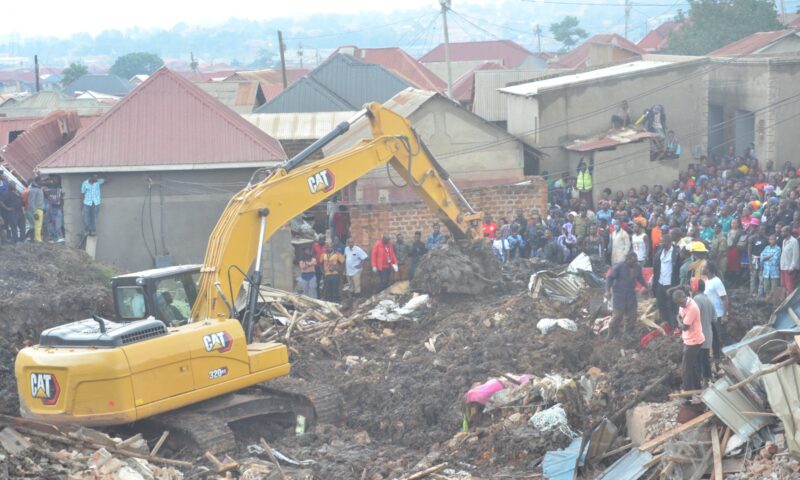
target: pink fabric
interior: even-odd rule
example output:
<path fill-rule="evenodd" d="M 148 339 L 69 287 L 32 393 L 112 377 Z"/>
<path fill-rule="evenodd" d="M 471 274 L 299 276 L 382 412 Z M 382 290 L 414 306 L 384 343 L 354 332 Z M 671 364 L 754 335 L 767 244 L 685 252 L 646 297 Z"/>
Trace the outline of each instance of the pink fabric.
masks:
<path fill-rule="evenodd" d="M 484 383 L 469 390 L 466 395 L 466 401 L 469 403 L 477 403 L 483 405 L 485 405 L 494 394 L 506 388 L 506 384 L 499 379 L 495 378 Z M 519 383 L 527 383 L 531 378 L 527 375 L 523 375 L 519 377 Z"/>

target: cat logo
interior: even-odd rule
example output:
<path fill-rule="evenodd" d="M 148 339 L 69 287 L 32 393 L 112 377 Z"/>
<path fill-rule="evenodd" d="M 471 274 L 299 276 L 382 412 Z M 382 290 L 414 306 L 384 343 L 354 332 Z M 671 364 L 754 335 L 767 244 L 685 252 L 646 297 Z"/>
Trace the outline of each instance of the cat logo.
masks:
<path fill-rule="evenodd" d="M 310 176 L 307 180 L 310 191 L 313 194 L 320 192 L 329 192 L 335 187 L 335 175 L 328 168 L 315 174 Z"/>
<path fill-rule="evenodd" d="M 228 352 L 232 347 L 233 339 L 227 332 L 223 331 L 205 335 L 203 338 L 204 345 L 207 352 L 217 351 L 221 353 Z"/>
<path fill-rule="evenodd" d="M 60 393 L 60 387 L 56 378 L 55 375 L 44 373 L 31 373 L 30 381 L 31 383 L 31 393 L 33 397 L 41 399 L 44 405 L 54 405 L 57 403 Z"/>

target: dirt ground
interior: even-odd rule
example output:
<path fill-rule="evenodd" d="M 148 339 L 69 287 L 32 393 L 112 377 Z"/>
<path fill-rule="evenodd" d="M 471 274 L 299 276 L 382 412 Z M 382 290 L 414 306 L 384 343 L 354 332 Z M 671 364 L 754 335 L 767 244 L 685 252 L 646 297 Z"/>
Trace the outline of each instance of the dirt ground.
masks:
<path fill-rule="evenodd" d="M 587 308 L 602 292 L 588 289 L 571 305 L 543 298 L 534 299 L 526 292 L 526 278 L 540 266 L 528 263 L 509 266 L 492 275 L 505 280 L 480 290 L 470 284 L 471 294 L 441 293 L 430 298 L 429 306 L 415 319 L 388 323 L 363 319 L 328 336 L 295 334 L 289 342 L 293 377 L 338 386 L 346 402 L 346 421 L 340 425 L 321 425 L 298 437 L 290 430 L 269 436 L 270 445 L 292 458 L 317 462 L 309 467 L 317 479 L 390 479 L 445 461 L 451 468 L 479 478 L 520 478 L 538 468 L 546 451 L 564 447 L 571 439 L 562 432 L 540 433 L 526 422 L 538 405 L 525 405 L 488 414 L 469 415 L 466 432 L 464 395 L 472 386 L 503 374 L 558 375 L 568 379 L 595 378 L 592 399 L 563 399 L 571 430 L 580 433 L 627 403 L 636 393 L 670 370 L 676 372 L 641 400 L 661 403 L 679 384 L 678 367 L 682 348 L 679 338 L 656 337 L 644 352 L 638 342 L 646 327 L 613 340 L 593 334 Z M 13 372 L 13 357 L 20 346 L 36 339 L 42 328 L 86 317 L 92 313 L 111 314 L 108 268 L 90 261 L 83 253 L 66 248 L 43 245 L 23 245 L 0 250 L 0 286 L 6 294 L 0 300 L 0 320 L 7 330 L 1 344 L 0 391 L 3 395 L 1 413 L 16 414 L 18 409 Z M 762 322 L 767 318 L 733 294 L 734 303 L 731 332 L 737 339 L 757 318 Z M 574 319 L 579 328 L 574 332 L 555 327 L 544 336 L 535 326 L 541 317 Z M 247 456 L 247 444 L 243 442 L 239 456 Z M 400 305 L 412 295 L 406 294 L 396 298 Z"/>
<path fill-rule="evenodd" d="M 58 245 L 36 244 L 3 245 L 0 249 L 0 291 L 4 292 L 0 297 L 0 323 L 4 333 L 0 338 L 0 413 L 18 415 L 18 400 L 13 368 L 17 351 L 28 343 L 37 341 L 42 330 L 54 326 L 88 317 L 92 314 L 111 315 L 113 311 L 110 287 L 110 277 L 115 274 L 109 267 L 93 261 L 84 252 Z"/>

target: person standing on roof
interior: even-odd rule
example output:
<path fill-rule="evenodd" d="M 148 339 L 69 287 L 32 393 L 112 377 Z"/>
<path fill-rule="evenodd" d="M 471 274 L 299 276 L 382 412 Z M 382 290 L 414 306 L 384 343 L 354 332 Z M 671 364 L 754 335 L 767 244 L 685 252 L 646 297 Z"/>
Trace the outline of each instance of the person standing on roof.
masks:
<path fill-rule="evenodd" d="M 83 197 L 83 213 L 84 235 L 96 236 L 96 224 L 101 202 L 101 186 L 109 181 L 105 175 L 100 176 L 93 174 L 82 183 L 81 190 Z"/>
<path fill-rule="evenodd" d="M 585 203 L 588 208 L 593 209 L 593 197 L 592 193 L 593 191 L 592 176 L 585 162 L 582 159 L 577 168 L 577 172 L 576 187 L 580 200 Z"/>
<path fill-rule="evenodd" d="M 637 300 L 635 286 L 637 282 L 646 289 L 647 285 L 642 273 L 642 269 L 634 252 L 628 252 L 624 261 L 613 266 L 611 271 L 608 275 L 606 285 L 606 297 L 610 296 L 613 291 L 613 316 L 609 325 L 609 338 L 613 338 L 620 323 L 623 323 L 623 331 L 627 333 L 633 329 L 636 320 L 637 308 Z"/>
<path fill-rule="evenodd" d="M 371 261 L 373 272 L 378 273 L 379 277 L 379 291 L 383 291 L 391 285 L 392 270 L 398 272 L 398 264 L 393 244 L 388 233 L 384 233 L 381 240 L 375 243 L 372 252 Z"/>

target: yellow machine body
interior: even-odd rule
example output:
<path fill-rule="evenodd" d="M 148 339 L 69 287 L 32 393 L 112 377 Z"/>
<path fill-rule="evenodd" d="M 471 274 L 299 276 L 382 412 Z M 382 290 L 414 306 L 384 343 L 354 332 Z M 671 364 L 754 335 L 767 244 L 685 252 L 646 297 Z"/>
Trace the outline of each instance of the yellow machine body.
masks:
<path fill-rule="evenodd" d="M 129 423 L 251 386 L 289 373 L 290 367 L 286 346 L 278 343 L 247 344 L 240 322 L 234 318 L 191 323 L 170 329 L 167 335 L 116 348 L 57 348 L 34 346 L 21 351 L 16 360 L 16 372 L 21 408 L 23 416 L 53 423 L 76 423 L 86 425 L 115 425 Z"/>

